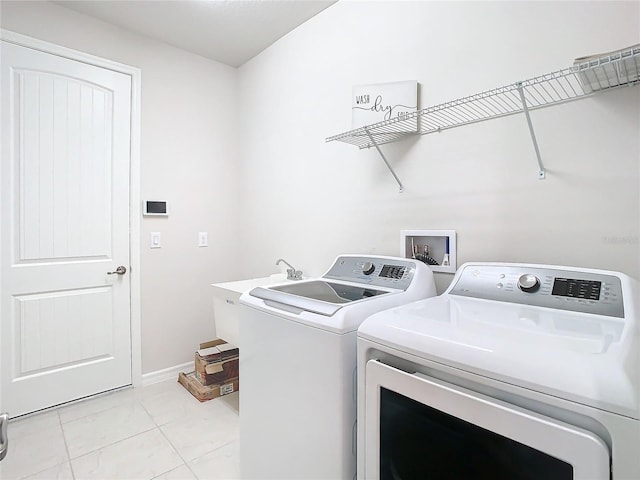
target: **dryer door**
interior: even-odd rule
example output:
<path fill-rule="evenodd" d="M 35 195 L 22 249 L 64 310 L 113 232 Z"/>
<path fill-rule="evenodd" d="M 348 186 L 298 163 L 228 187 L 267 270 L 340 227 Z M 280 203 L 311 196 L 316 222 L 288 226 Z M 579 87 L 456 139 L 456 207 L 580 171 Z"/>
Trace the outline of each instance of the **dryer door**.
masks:
<path fill-rule="evenodd" d="M 397 479 L 436 478 L 440 480 L 457 480 L 463 478 L 525 480 L 537 480 L 544 478 L 563 480 L 608 480 L 610 476 L 610 460 L 608 447 L 600 438 L 588 431 L 475 392 L 417 373 L 411 374 L 371 359 L 366 366 L 365 450 L 365 472 L 359 472 L 359 478 L 376 479 Z"/>

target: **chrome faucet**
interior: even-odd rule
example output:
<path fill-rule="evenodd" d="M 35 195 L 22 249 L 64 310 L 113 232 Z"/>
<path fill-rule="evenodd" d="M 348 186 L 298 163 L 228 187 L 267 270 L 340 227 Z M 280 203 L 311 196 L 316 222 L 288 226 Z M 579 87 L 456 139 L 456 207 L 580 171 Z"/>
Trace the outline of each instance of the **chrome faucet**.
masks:
<path fill-rule="evenodd" d="M 7 413 L 2 413 L 4 414 L 0 414 L 0 462 L 6 456 L 8 449 L 8 444 L 7 429 L 9 418 Z"/>
<path fill-rule="evenodd" d="M 297 270 L 290 264 L 285 260 L 281 258 L 276 261 L 276 266 L 280 264 L 281 262 L 286 264 L 289 268 L 287 270 L 287 279 L 290 280 L 301 280 L 302 278 L 302 272 L 301 270 Z"/>

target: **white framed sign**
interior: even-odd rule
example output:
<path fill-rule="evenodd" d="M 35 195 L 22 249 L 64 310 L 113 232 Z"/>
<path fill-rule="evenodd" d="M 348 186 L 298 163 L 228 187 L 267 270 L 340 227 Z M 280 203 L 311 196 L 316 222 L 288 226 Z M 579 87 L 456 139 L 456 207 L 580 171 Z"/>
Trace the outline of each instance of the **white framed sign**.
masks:
<path fill-rule="evenodd" d="M 408 113 L 412 113 L 418 111 L 418 81 L 402 81 L 398 82 L 354 86 L 352 92 L 352 128 L 355 129 L 386 120 L 406 118 Z M 417 132 L 417 121 L 394 125 L 399 131 L 408 132 Z"/>

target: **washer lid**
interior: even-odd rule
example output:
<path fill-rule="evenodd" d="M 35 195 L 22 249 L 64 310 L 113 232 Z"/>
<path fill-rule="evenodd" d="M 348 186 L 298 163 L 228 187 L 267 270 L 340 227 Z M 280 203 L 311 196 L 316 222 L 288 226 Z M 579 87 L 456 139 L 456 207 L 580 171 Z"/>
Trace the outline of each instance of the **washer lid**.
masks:
<path fill-rule="evenodd" d="M 638 333 L 633 322 L 618 318 L 456 296 L 446 294 L 439 297 L 423 300 L 372 315 L 359 327 L 358 336 L 393 348 L 403 352 L 487 377 L 635 418 L 640 418 L 638 367 L 640 359 Z"/>
<path fill-rule="evenodd" d="M 313 281 L 297 284 L 288 284 L 271 287 L 273 290 L 307 298 L 338 304 L 342 304 L 388 293 L 390 291 L 384 291 L 371 288 L 364 286 L 357 286 L 326 281 L 315 280 Z"/>
<path fill-rule="evenodd" d="M 389 291 L 378 290 L 362 286 L 357 286 L 317 280 L 280 285 L 266 288 L 260 287 L 255 288 L 249 292 L 251 296 L 295 307 L 318 314 L 330 316 L 336 313 L 343 305 L 368 298 L 390 293 Z"/>

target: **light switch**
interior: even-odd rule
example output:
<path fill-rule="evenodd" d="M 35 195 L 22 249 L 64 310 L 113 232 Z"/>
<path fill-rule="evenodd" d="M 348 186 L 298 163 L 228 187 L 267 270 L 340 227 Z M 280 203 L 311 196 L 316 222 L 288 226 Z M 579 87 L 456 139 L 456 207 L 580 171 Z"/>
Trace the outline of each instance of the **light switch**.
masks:
<path fill-rule="evenodd" d="M 160 232 L 151 232 L 150 237 L 150 248 L 161 248 L 161 236 Z"/>
<path fill-rule="evenodd" d="M 198 246 L 201 247 L 207 247 L 208 245 L 208 233 L 206 232 L 199 232 L 198 237 Z"/>

